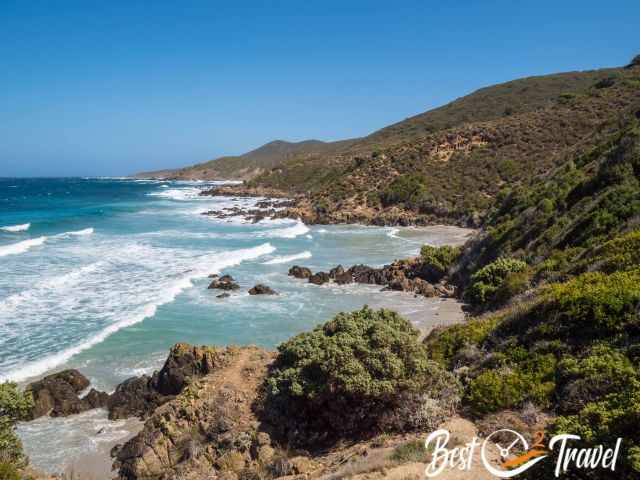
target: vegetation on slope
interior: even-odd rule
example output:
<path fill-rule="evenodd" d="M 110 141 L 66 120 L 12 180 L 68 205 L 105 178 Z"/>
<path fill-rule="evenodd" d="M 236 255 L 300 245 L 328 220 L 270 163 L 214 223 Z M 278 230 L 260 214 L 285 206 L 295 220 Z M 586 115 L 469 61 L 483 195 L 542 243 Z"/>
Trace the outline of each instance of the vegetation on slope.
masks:
<path fill-rule="evenodd" d="M 495 203 L 506 185 L 528 187 L 535 178 L 552 170 L 574 156 L 591 148 L 617 128 L 622 118 L 629 113 L 640 98 L 640 67 L 632 67 L 534 77 L 485 88 L 445 106 L 407 120 L 357 141 L 334 155 L 303 158 L 292 158 L 252 180 L 249 185 L 275 188 L 307 194 L 318 219 L 345 219 L 345 212 L 353 212 L 346 220 L 371 221 L 371 215 L 381 217 L 383 223 L 394 223 L 395 211 L 409 212 L 417 222 L 442 222 L 477 225 L 482 217 Z M 363 206 L 373 212 L 368 218 L 361 213 Z"/>
<path fill-rule="evenodd" d="M 21 441 L 16 435 L 14 429 L 16 423 L 21 420 L 27 420 L 30 416 L 31 410 L 33 405 L 31 395 L 27 393 L 20 392 L 15 383 L 6 382 L 0 385 L 0 478 L 9 480 L 20 478 L 17 471 L 17 468 L 24 466 L 27 460 L 23 452 Z"/>
<path fill-rule="evenodd" d="M 477 309 L 487 311 L 466 323 L 432 333 L 425 341 L 430 357 L 456 374 L 464 385 L 463 406 L 474 418 L 531 404 L 559 415 L 548 427 L 550 433 L 574 433 L 582 436 L 587 445 L 614 445 L 618 437 L 624 438 L 619 466 L 610 478 L 640 478 L 640 435 L 637 430 L 640 384 L 640 221 L 640 121 L 633 117 L 611 138 L 569 161 L 531 188 L 520 187 L 504 194 L 501 202 L 489 215 L 484 236 L 467 247 L 458 265 L 457 280 L 466 287 L 467 296 Z M 607 471 L 581 471 L 581 478 L 607 478 Z"/>
<path fill-rule="evenodd" d="M 317 447 L 324 444 L 334 444 L 337 439 L 358 437 L 380 432 L 402 431 L 420 428 L 433 428 L 452 412 L 460 396 L 456 379 L 427 357 L 426 349 L 418 340 L 419 332 L 407 321 L 394 312 L 386 310 L 376 311 L 365 307 L 359 311 L 338 314 L 334 319 L 306 333 L 293 337 L 279 347 L 279 353 L 268 380 L 268 410 L 271 414 L 273 424 L 283 429 L 283 433 L 293 444 Z"/>

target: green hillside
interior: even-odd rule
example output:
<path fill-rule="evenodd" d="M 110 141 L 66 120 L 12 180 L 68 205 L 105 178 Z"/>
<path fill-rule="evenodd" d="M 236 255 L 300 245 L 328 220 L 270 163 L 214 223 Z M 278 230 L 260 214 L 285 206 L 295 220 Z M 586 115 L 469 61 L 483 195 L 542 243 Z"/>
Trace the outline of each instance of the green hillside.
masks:
<path fill-rule="evenodd" d="M 256 149 L 241 155 L 223 157 L 180 169 L 139 173 L 137 177 L 157 177 L 177 179 L 222 179 L 243 180 L 253 178 L 266 170 L 270 169 L 291 158 L 307 158 L 323 154 L 327 155 L 336 150 L 350 145 L 353 141 L 332 142 L 324 142 L 316 140 L 309 140 L 298 142 L 288 142 L 280 140 L 275 140 Z"/>
<path fill-rule="evenodd" d="M 251 180 L 250 185 L 299 192 L 308 195 L 311 211 L 309 221 L 357 221 L 395 224 L 400 215 L 408 215 L 417 223 L 440 222 L 475 225 L 505 186 L 527 185 L 536 177 L 553 169 L 575 154 L 588 149 L 617 127 L 621 118 L 631 110 L 640 97 L 640 66 L 528 78 L 482 89 L 447 105 L 383 129 L 350 145 L 334 154 L 291 158 Z"/>
<path fill-rule="evenodd" d="M 491 210 L 483 234 L 468 246 L 450 272 L 477 313 L 469 322 L 432 333 L 425 341 L 432 358 L 456 373 L 465 388 L 463 410 L 479 422 L 501 421 L 506 412 L 546 412 L 551 417 L 548 432 L 580 434 L 584 446 L 603 444 L 613 446 L 619 436 L 624 439 L 616 472 L 586 471 L 565 478 L 640 478 L 640 435 L 637 428 L 640 395 L 640 103 L 619 130 L 584 154 L 576 155 L 551 174 L 537 180 L 532 186 L 512 189 Z M 534 472 L 538 479 L 542 473 L 538 467 Z"/>

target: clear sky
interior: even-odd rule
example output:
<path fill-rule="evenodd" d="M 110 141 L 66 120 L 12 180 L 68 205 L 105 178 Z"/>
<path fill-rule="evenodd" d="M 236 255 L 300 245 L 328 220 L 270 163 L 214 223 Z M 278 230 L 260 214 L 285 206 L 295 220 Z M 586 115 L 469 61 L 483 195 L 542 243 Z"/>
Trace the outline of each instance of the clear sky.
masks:
<path fill-rule="evenodd" d="M 327 1 L 127 1 L 0 0 L 0 176 L 121 175 L 143 170 L 182 166 L 224 155 L 242 153 L 274 139 L 299 140 L 310 138 L 332 140 L 365 135 L 379 128 L 447 102 L 483 86 L 529 75 L 623 65 L 640 51 L 640 0 L 561 1 Z"/>

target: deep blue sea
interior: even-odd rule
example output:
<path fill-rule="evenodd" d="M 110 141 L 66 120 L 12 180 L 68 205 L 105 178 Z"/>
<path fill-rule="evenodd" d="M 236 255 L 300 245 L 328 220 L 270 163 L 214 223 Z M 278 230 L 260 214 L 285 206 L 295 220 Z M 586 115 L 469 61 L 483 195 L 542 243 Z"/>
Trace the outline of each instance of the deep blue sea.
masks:
<path fill-rule="evenodd" d="M 294 263 L 325 271 L 340 263 L 346 266 L 358 263 L 378 265 L 418 253 L 421 244 L 461 243 L 469 232 L 450 227 L 400 229 L 354 225 L 332 226 L 307 226 L 296 220 L 266 220 L 253 224 L 240 216 L 222 219 L 200 214 L 206 210 L 255 205 L 259 198 L 200 197 L 199 192 L 216 182 L 175 182 L 117 179 L 62 178 L 58 179 L 0 179 L 0 380 L 24 382 L 64 368 L 77 368 L 90 378 L 93 387 L 111 392 L 119 381 L 160 368 L 170 346 L 178 341 L 199 344 L 253 344 L 272 347 L 294 334 L 312 327 L 340 311 L 359 308 L 363 305 L 394 307 L 418 324 L 437 323 L 438 300 L 417 299 L 406 293 L 378 291 L 379 287 L 326 285 L 319 287 L 287 276 L 287 271 Z M 20 433 L 34 465 L 50 470 L 60 469 L 71 456 L 78 458 L 101 443 L 127 433 L 123 423 L 107 422 L 103 413 L 95 412 L 68 419 L 44 419 L 20 426 Z M 222 272 L 233 275 L 242 287 L 229 298 L 216 299 L 220 291 L 207 289 L 209 274 Z M 249 296 L 247 290 L 257 283 L 265 283 L 281 293 L 277 296 Z M 94 438 L 95 431 L 106 426 L 108 435 Z M 46 438 L 56 432 L 58 443 L 54 447 Z"/>

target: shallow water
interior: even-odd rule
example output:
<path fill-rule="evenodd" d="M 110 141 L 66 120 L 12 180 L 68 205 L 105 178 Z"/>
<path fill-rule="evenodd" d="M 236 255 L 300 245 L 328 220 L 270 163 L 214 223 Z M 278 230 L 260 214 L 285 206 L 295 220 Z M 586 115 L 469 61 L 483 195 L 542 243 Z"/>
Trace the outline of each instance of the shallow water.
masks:
<path fill-rule="evenodd" d="M 170 182 L 109 179 L 0 179 L 0 380 L 26 381 L 63 368 L 78 368 L 89 377 L 95 388 L 111 391 L 121 380 L 160 368 L 170 346 L 178 341 L 200 344 L 255 344 L 272 348 L 280 342 L 327 319 L 339 311 L 356 309 L 367 303 L 372 306 L 391 306 L 424 327 L 438 322 L 439 299 L 428 300 L 397 292 L 379 292 L 379 287 L 326 285 L 319 287 L 287 276 L 287 269 L 296 263 L 324 271 L 340 263 L 346 266 L 358 263 L 380 265 L 417 253 L 422 244 L 463 243 L 469 231 L 450 227 L 412 228 L 388 228 L 361 226 L 307 226 L 294 220 L 266 220 L 253 225 L 238 217 L 219 219 L 199 214 L 206 210 L 252 205 L 261 200 L 197 196 L 207 184 L 195 182 Z M 44 419 L 18 429 L 34 465 L 51 471 L 60 470 L 69 459 L 97 449 L 93 422 L 108 422 L 99 415 L 58 420 Z M 227 299 L 216 298 L 220 291 L 207 289 L 209 273 L 227 272 L 235 277 L 242 288 Z M 276 296 L 249 296 L 247 290 L 257 283 L 266 283 L 280 293 Z M 50 443 L 44 450 L 42 442 L 52 427 L 64 431 L 54 448 Z M 127 430 L 109 426 L 115 436 Z"/>

